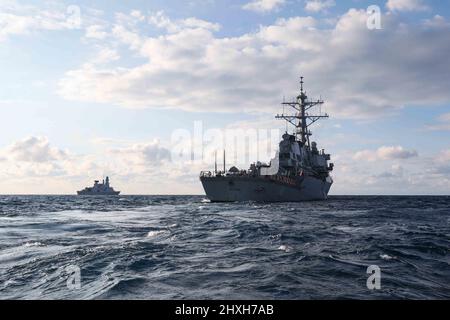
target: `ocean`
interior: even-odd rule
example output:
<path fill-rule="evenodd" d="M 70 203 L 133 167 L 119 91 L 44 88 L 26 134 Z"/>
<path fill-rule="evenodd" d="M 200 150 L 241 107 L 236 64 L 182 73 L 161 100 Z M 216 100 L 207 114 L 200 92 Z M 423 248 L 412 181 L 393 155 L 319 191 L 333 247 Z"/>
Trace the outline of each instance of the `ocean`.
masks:
<path fill-rule="evenodd" d="M 328 201 L 316 202 L 269 204 L 257 203 L 209 203 L 203 196 L 127 196 L 102 198 L 69 196 L 0 196 L 0 299 L 290 299 L 450 299 L 450 197 L 332 196 Z M 368 286 L 368 266 L 376 266 L 378 270 L 375 288 Z"/>

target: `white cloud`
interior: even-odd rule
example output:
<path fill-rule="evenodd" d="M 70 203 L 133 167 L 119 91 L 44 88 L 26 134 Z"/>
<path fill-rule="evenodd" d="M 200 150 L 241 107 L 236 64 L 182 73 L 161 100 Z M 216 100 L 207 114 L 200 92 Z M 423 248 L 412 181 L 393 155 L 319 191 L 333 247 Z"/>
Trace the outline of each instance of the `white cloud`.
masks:
<path fill-rule="evenodd" d="M 248 3 L 243 6 L 243 9 L 262 13 L 264 12 L 268 12 L 274 10 L 278 8 L 282 5 L 285 4 L 285 0 L 252 0 L 254 1 Z"/>
<path fill-rule="evenodd" d="M 98 64 L 106 63 L 116 61 L 120 59 L 120 55 L 118 53 L 116 49 L 108 48 L 101 48 L 97 54 L 93 61 L 94 62 Z"/>
<path fill-rule="evenodd" d="M 406 159 L 413 158 L 418 156 L 418 152 L 414 150 L 407 150 L 400 146 L 393 147 L 389 147 L 383 146 L 378 149 L 377 152 L 378 157 L 382 159 Z"/>
<path fill-rule="evenodd" d="M 43 30 L 61 30 L 78 28 L 81 21 L 78 16 L 75 16 L 74 12 L 68 12 L 66 7 L 61 8 L 57 7 L 51 7 L 42 9 L 32 6 L 11 5 L 0 9 L 0 41 L 8 39 L 10 36 L 19 35 L 24 35 Z"/>
<path fill-rule="evenodd" d="M 63 164 L 70 160 L 70 156 L 67 151 L 52 147 L 46 137 L 27 137 L 4 148 L 0 149 L 0 159 L 2 165 L 0 167 L 0 192 L 7 193 L 39 193 L 44 192 L 55 193 L 58 188 L 53 189 L 53 192 L 49 189 L 45 189 L 47 182 L 53 179 L 58 179 L 68 176 Z M 34 183 L 32 190 L 27 188 L 27 183 Z M 40 183 L 35 182 L 40 179 Z"/>
<path fill-rule="evenodd" d="M 433 28 L 437 28 L 441 27 L 446 28 L 450 26 L 450 24 L 444 17 L 439 15 L 435 15 L 433 18 L 424 20 L 424 25 Z"/>
<path fill-rule="evenodd" d="M 28 31 L 34 23 L 34 20 L 30 17 L 23 17 L 10 14 L 0 13 L 0 41 L 6 39 L 10 35 L 18 35 L 27 33 Z"/>
<path fill-rule="evenodd" d="M 172 21 L 169 17 L 167 17 L 163 11 L 158 11 L 148 17 L 148 22 L 152 25 L 165 30 L 170 33 L 174 33 L 179 32 L 184 29 L 189 28 L 193 29 L 198 28 L 214 31 L 220 31 L 220 25 L 216 23 L 212 23 L 207 21 L 195 18 L 194 17 Z"/>
<path fill-rule="evenodd" d="M 31 162 L 35 162 L 39 163 L 48 162 L 55 160 L 60 160 L 66 158 L 67 156 L 66 152 L 64 151 L 50 146 L 48 139 L 44 137 L 35 137 L 31 136 L 20 141 L 14 143 L 6 149 L 5 155 L 17 161 Z"/>
<path fill-rule="evenodd" d="M 384 160 L 407 159 L 411 158 L 418 157 L 418 152 L 414 150 L 407 150 L 400 146 L 383 146 L 374 151 L 372 150 L 365 150 L 354 153 L 353 159 L 356 160 L 371 161 Z"/>
<path fill-rule="evenodd" d="M 450 113 L 445 113 L 447 114 L 442 114 L 442 115 L 438 117 L 438 120 L 436 124 L 426 126 L 426 127 L 428 130 L 437 131 L 450 131 Z"/>
<path fill-rule="evenodd" d="M 305 8 L 306 11 L 311 12 L 319 12 L 324 11 L 330 8 L 335 6 L 336 4 L 335 0 L 312 0 L 310 1 L 306 1 Z"/>
<path fill-rule="evenodd" d="M 388 0 L 386 7 L 391 11 L 420 11 L 427 10 L 430 8 L 424 4 L 422 0 Z"/>
<path fill-rule="evenodd" d="M 123 156 L 123 160 L 135 165 L 142 165 L 146 166 L 151 165 L 158 165 L 164 161 L 170 161 L 170 157 L 171 153 L 169 149 L 161 146 L 159 140 L 154 140 L 153 142 L 147 143 L 134 144 L 128 147 L 110 150 L 110 154 L 116 155 Z"/>
<path fill-rule="evenodd" d="M 93 25 L 87 27 L 85 37 L 91 39 L 96 39 L 101 40 L 105 39 L 108 35 L 108 33 L 104 31 L 105 26 L 99 25 Z"/>
<path fill-rule="evenodd" d="M 101 18 L 103 12 L 99 10 L 88 7 L 82 7 L 75 5 L 70 5 L 55 1 L 46 1 L 38 4 L 24 4 L 21 2 L 12 0 L 0 2 L 0 41 L 6 40 L 13 36 L 26 35 L 32 35 L 44 31 L 79 30 L 84 28 L 86 32 L 85 38 L 90 39 L 103 39 L 108 35 L 102 30 L 108 23 Z"/>
<path fill-rule="evenodd" d="M 124 26 L 122 25 L 115 25 L 112 30 L 112 35 L 118 40 L 127 45 L 133 50 L 137 50 L 142 44 L 142 40 L 140 36 L 135 32 L 131 31 Z"/>
<path fill-rule="evenodd" d="M 445 150 L 441 152 L 438 156 L 436 160 L 440 162 L 443 162 L 450 163 L 450 148 L 449 150 Z"/>
<path fill-rule="evenodd" d="M 391 179 L 395 179 L 402 178 L 404 175 L 404 168 L 401 166 L 397 164 L 393 165 L 392 165 L 390 169 L 379 174 L 374 175 L 372 176 L 376 178 Z"/>
<path fill-rule="evenodd" d="M 443 114 L 439 116 L 439 120 L 443 122 L 450 122 L 450 113 L 446 113 L 444 114 Z"/>
<path fill-rule="evenodd" d="M 448 194 L 450 187 L 450 164 L 444 159 L 450 159 L 450 150 L 445 150 L 437 154 L 428 154 L 425 156 L 414 156 L 414 150 L 407 150 L 407 152 L 403 149 L 402 153 L 397 151 L 377 154 L 378 150 L 372 151 L 368 150 L 355 158 L 347 155 L 353 153 L 348 150 L 341 151 L 341 153 L 332 155 L 332 159 L 335 164 L 335 169 L 332 174 L 335 181 L 332 190 L 333 194 L 348 194 L 367 195 L 382 194 L 390 195 L 394 194 L 409 195 L 427 195 Z M 411 156 L 407 161 L 402 157 Z M 397 147 L 389 147 L 390 150 L 395 150 Z M 366 163 L 368 159 L 372 160 L 371 164 Z M 382 159 L 380 155 L 387 158 Z"/>
<path fill-rule="evenodd" d="M 102 102 L 134 108 L 175 108 L 193 111 L 266 112 L 274 113 L 283 95 L 294 95 L 298 89 L 297 79 L 302 74 L 306 77 L 308 93 L 325 97 L 327 110 L 335 117 L 358 118 L 370 118 L 391 115 L 403 107 L 413 105 L 435 105 L 450 102 L 450 93 L 446 84 L 450 82 L 450 56 L 441 54 L 450 51 L 450 27 L 405 24 L 399 17 L 390 15 L 383 17 L 384 29 L 373 32 L 366 28 L 367 12 L 352 9 L 341 17 L 331 29 L 318 28 L 321 22 L 311 17 L 297 17 L 279 20 L 273 25 L 263 26 L 256 32 L 234 37 L 216 37 L 212 25 L 194 20 L 184 20 L 173 27 L 170 19 L 161 24 L 167 32 L 159 36 L 149 37 L 135 25 L 129 27 L 126 17 L 122 17 L 112 29 L 113 37 L 147 62 L 131 67 L 100 68 L 89 63 L 68 72 L 60 82 L 60 94 L 69 100 Z"/>

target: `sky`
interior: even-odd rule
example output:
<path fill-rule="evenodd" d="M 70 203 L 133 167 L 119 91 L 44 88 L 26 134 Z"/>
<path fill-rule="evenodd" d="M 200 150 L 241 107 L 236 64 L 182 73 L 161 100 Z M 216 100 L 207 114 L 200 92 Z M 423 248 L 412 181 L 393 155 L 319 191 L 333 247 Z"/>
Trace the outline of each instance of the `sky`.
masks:
<path fill-rule="evenodd" d="M 325 100 L 321 112 L 331 115 L 313 127 L 313 139 L 330 154 L 335 167 L 331 195 L 399 194 L 448 195 L 450 191 L 450 7 L 449 1 L 403 0 L 259 0 L 227 1 L 223 0 L 85 1 L 54 1 L 0 0 L 0 194 L 72 194 L 109 174 L 113 186 L 125 194 L 204 194 L 198 177 L 201 170 L 213 170 L 216 150 L 222 162 L 222 150 L 227 149 L 227 164 L 246 168 L 253 161 L 268 162 L 275 152 L 279 137 L 287 128 L 273 117 L 284 110 L 280 103 L 298 95 L 300 76 L 304 76 L 308 96 Z"/>

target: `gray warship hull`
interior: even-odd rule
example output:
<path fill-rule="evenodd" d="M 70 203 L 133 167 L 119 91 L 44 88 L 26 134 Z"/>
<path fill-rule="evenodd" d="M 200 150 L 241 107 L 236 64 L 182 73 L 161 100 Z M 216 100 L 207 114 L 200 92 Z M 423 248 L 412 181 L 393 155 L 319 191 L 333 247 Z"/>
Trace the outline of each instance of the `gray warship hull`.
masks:
<path fill-rule="evenodd" d="M 120 195 L 120 191 L 114 192 L 100 192 L 82 191 L 78 191 L 77 194 L 83 196 L 116 196 Z"/>
<path fill-rule="evenodd" d="M 313 177 L 305 177 L 294 180 L 285 179 L 274 177 L 234 177 L 225 176 L 221 177 L 200 177 L 207 197 L 213 202 L 240 202 L 244 201 L 267 202 L 296 202 L 322 200 L 327 199 L 329 191 L 333 182 L 331 178 L 325 179 L 320 179 Z"/>

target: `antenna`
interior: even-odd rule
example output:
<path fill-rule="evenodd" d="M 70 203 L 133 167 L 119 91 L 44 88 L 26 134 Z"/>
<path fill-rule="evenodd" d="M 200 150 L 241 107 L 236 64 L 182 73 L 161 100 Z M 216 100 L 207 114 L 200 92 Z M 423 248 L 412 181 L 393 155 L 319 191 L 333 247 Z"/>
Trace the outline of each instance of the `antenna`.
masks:
<path fill-rule="evenodd" d="M 283 105 L 282 103 L 283 107 L 283 116 L 285 113 L 285 102 L 286 104 L 285 96 L 283 96 Z M 285 131 L 287 134 L 288 130 L 288 124 L 286 121 L 286 131 Z"/>
<path fill-rule="evenodd" d="M 217 149 L 215 152 L 215 173 L 217 176 Z"/>
<path fill-rule="evenodd" d="M 301 79 L 300 83 L 301 85 L 301 92 L 303 95 L 304 91 L 303 93 L 303 88 L 304 80 L 303 82 L 304 77 L 302 75 L 300 78 Z"/>
<path fill-rule="evenodd" d="M 224 150 L 224 154 L 223 158 L 224 164 L 223 162 L 224 166 L 224 173 L 226 173 L 226 150 Z"/>
<path fill-rule="evenodd" d="M 296 138 L 300 141 L 305 145 L 310 145 L 309 138 L 311 132 L 309 129 L 310 126 L 322 118 L 328 118 L 327 114 L 312 115 L 309 111 L 312 108 L 316 106 L 320 106 L 324 103 L 321 99 L 316 101 L 309 100 L 304 89 L 304 78 L 302 75 L 300 78 L 300 95 L 295 99 L 293 99 L 293 102 L 283 102 L 283 106 L 287 105 L 291 107 L 296 111 L 294 115 L 284 115 L 284 111 L 282 115 L 277 115 L 276 119 L 282 119 L 288 122 L 296 128 L 295 132 Z"/>

